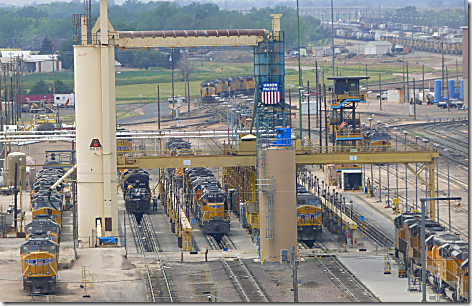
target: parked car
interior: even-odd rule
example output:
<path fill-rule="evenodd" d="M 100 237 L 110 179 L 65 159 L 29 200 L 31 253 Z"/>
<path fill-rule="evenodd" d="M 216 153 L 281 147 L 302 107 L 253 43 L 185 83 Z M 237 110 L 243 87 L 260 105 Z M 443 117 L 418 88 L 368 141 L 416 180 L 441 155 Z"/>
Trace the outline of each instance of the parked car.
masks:
<path fill-rule="evenodd" d="M 377 94 L 377 99 L 382 98 L 380 99 L 384 100 L 388 98 L 388 94 L 387 91 L 384 91 L 384 92 Z"/>

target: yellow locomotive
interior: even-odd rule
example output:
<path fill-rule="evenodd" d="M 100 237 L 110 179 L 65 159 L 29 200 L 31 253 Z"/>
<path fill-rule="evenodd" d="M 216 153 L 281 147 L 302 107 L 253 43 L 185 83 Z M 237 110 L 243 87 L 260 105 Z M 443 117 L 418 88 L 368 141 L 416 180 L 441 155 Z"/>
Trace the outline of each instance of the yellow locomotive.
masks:
<path fill-rule="evenodd" d="M 56 284 L 59 246 L 46 234 L 35 235 L 35 234 L 29 236 L 29 240 L 23 243 L 20 248 L 20 252 L 22 260 L 23 288 L 28 292 L 51 293 L 56 289 Z"/>
<path fill-rule="evenodd" d="M 230 231 L 229 199 L 226 193 L 222 190 L 219 182 L 207 168 L 185 168 L 185 174 L 186 184 L 184 184 L 187 193 L 191 193 L 191 206 L 197 221 L 202 226 L 203 233 L 213 235 L 217 241 L 224 235 Z"/>
<path fill-rule="evenodd" d="M 321 199 L 315 195 L 304 190 L 297 190 L 297 240 L 305 242 L 308 246 L 312 246 L 315 241 L 320 239 L 322 235 L 322 214 Z"/>
<path fill-rule="evenodd" d="M 425 223 L 426 264 L 425 268 L 427 272 L 429 282 L 441 292 L 451 297 L 455 302 L 460 301 L 468 301 L 468 244 L 455 234 L 447 231 L 435 221 L 426 218 Z M 421 249 L 422 245 L 421 228 L 421 215 L 418 213 L 405 213 L 396 217 L 394 221 L 395 229 L 395 258 L 401 262 L 403 262 L 411 269 L 415 266 L 421 265 Z"/>
<path fill-rule="evenodd" d="M 54 221 L 52 219 L 49 215 L 37 215 L 35 219 L 34 219 L 29 223 L 25 226 L 26 232 L 26 240 L 28 240 L 30 236 L 38 232 L 42 232 L 47 233 L 52 240 L 59 245 L 60 237 L 60 225 Z"/>
<path fill-rule="evenodd" d="M 253 76 L 249 76 L 247 77 L 240 77 L 230 78 L 214 79 L 205 81 L 201 83 L 201 98 L 203 102 L 217 102 L 215 96 L 222 97 L 228 97 L 234 95 L 242 94 L 247 95 L 253 94 L 255 89 L 255 80 Z"/>
<path fill-rule="evenodd" d="M 33 219 L 40 215 L 50 215 L 54 222 L 58 223 L 60 226 L 62 223 L 62 216 L 61 211 L 62 203 L 61 194 L 54 192 L 50 194 L 46 191 L 42 191 L 35 194 L 34 195 L 31 203 Z"/>

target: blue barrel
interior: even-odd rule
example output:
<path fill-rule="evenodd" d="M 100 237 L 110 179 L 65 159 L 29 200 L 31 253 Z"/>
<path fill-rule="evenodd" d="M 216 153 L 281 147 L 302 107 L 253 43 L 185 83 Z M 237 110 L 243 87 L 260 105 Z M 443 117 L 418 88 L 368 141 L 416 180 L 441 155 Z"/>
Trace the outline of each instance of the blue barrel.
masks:
<path fill-rule="evenodd" d="M 435 103 L 439 103 L 440 102 L 442 97 L 441 96 L 441 87 L 442 81 L 439 79 L 434 81 L 434 93 L 435 93 L 434 97 L 434 101 Z"/>
<path fill-rule="evenodd" d="M 460 82 L 460 100 L 464 100 L 464 81 L 463 78 Z"/>
<path fill-rule="evenodd" d="M 454 81 L 453 79 L 449 79 L 448 82 L 448 87 L 449 97 L 450 99 L 455 98 L 454 87 Z"/>

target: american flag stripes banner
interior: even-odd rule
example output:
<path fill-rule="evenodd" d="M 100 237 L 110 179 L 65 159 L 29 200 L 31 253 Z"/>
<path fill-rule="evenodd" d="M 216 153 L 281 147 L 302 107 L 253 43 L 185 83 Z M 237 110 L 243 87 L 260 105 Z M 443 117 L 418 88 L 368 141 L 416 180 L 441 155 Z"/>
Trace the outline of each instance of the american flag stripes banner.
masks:
<path fill-rule="evenodd" d="M 262 90 L 260 98 L 261 98 L 261 102 L 264 104 L 271 105 L 278 104 L 281 100 L 281 94 L 279 89 L 279 85 L 277 82 L 269 83 L 266 82 L 262 84 Z"/>
<path fill-rule="evenodd" d="M 343 121 L 340 125 L 340 129 L 343 129 L 346 125 L 347 127 L 347 122 L 345 121 Z"/>

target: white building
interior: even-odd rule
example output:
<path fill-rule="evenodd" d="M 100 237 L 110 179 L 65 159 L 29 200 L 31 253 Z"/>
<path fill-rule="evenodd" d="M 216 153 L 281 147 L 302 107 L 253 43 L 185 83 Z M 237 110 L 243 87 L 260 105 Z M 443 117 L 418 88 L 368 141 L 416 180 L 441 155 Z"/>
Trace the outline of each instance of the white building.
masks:
<path fill-rule="evenodd" d="M 383 55 L 387 53 L 391 53 L 392 43 L 391 43 L 387 41 L 369 41 L 364 47 L 364 54 L 369 55 L 369 54 L 376 55 Z"/>
<path fill-rule="evenodd" d="M 7 63 L 18 57 L 23 58 L 24 62 L 24 72 L 43 72 L 52 73 L 53 69 L 53 64 L 55 72 L 60 72 L 62 69 L 62 62 L 57 59 L 57 55 L 39 55 L 31 54 L 31 51 L 1 51 L 1 63 Z"/>

